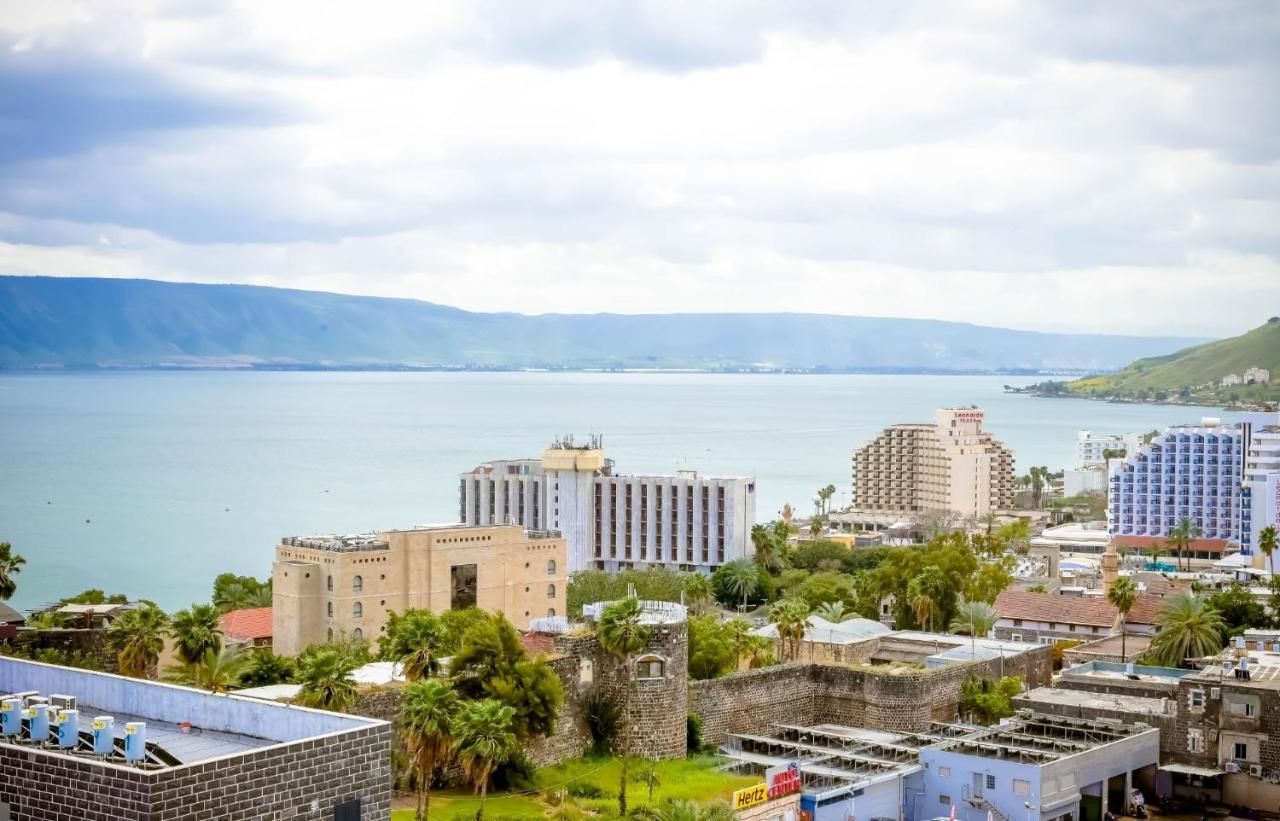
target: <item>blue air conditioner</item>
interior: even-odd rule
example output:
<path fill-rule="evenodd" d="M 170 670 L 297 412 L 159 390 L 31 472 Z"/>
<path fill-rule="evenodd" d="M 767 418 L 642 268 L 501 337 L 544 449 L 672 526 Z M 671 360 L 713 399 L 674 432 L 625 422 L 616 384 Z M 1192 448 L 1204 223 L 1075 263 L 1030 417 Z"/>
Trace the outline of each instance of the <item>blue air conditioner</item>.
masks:
<path fill-rule="evenodd" d="M 50 728 L 49 713 L 50 709 L 47 704 L 33 704 L 26 708 L 26 717 L 28 724 L 28 735 L 30 740 L 34 742 L 44 742 L 48 740 Z"/>
<path fill-rule="evenodd" d="M 114 752 L 114 718 L 110 716 L 100 716 L 93 719 L 92 726 L 93 753 L 99 755 L 109 755 Z"/>
<path fill-rule="evenodd" d="M 22 724 L 22 699 L 17 697 L 9 697 L 0 702 L 0 734 L 7 736 L 16 736 L 21 734 Z"/>
<path fill-rule="evenodd" d="M 57 737 L 58 747 L 73 750 L 79 745 L 79 736 L 78 709 L 68 709 L 59 711 L 58 720 L 58 730 Z"/>
<path fill-rule="evenodd" d="M 125 758 L 129 761 L 143 761 L 146 756 L 146 724 L 142 722 L 128 722 L 125 726 Z"/>

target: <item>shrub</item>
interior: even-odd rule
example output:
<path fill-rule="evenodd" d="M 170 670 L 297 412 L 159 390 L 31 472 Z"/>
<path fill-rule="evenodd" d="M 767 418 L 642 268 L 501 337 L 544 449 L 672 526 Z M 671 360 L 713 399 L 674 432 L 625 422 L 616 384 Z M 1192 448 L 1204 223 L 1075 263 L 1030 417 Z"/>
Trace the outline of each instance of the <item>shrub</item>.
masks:
<path fill-rule="evenodd" d="M 703 724 L 701 716 L 690 712 L 687 716 L 686 734 L 687 732 L 687 751 L 693 753 L 701 751 L 702 747 L 702 743 L 701 739 Z"/>

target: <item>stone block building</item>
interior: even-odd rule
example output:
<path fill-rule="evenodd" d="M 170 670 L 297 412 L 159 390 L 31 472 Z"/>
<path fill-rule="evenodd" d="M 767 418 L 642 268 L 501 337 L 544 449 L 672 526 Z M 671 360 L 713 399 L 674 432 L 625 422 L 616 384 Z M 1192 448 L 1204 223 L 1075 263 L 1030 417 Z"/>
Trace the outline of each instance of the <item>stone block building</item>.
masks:
<path fill-rule="evenodd" d="M 25 718 L 20 734 L 0 736 L 0 817 L 21 821 L 202 821 L 209 819 L 268 821 L 285 818 L 312 821 L 384 821 L 390 817 L 390 726 L 382 721 L 307 709 L 0 656 L 0 692 L 33 707 L 55 694 L 75 697 L 76 707 L 57 711 L 58 729 L 72 721 L 65 745 L 39 737 L 44 727 Z M 109 753 L 93 753 L 94 733 L 103 734 Z M 125 757 L 140 735 L 143 740 L 140 760 Z M 114 718 L 114 728 L 99 717 Z"/>

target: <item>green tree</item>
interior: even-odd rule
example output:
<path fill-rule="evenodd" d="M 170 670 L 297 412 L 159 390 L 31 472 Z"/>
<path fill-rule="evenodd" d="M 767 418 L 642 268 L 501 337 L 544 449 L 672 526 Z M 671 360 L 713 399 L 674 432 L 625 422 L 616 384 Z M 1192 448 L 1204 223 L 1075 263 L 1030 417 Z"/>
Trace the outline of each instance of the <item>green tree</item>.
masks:
<path fill-rule="evenodd" d="M 653 821 L 733 821 L 737 816 L 733 809 L 726 802 L 718 801 L 703 805 L 690 800 L 680 799 L 675 799 L 669 801 L 660 808 L 652 812 Z"/>
<path fill-rule="evenodd" d="M 380 640 L 380 654 L 382 658 L 400 664 L 405 678 L 412 683 L 439 673 L 442 649 L 446 641 L 446 631 L 439 617 L 431 611 L 411 608 L 400 617 L 393 613 L 389 614 L 387 626 Z"/>
<path fill-rule="evenodd" d="M 491 699 L 464 702 L 453 721 L 454 744 L 458 762 L 481 796 L 475 819 L 482 821 L 489 782 L 494 772 L 513 758 L 519 749 L 517 737 L 512 729 L 514 709 Z"/>
<path fill-rule="evenodd" d="M 985 637 L 994 627 L 999 617 L 993 607 L 985 601 L 966 601 L 959 606 L 955 617 L 950 624 L 950 632 L 955 633 L 963 633 L 971 636 L 971 658 L 976 660 L 976 637 L 981 636 Z"/>
<path fill-rule="evenodd" d="M 0 542 L 0 601 L 8 600 L 15 594 L 17 585 L 15 577 L 21 570 L 26 561 L 24 557 L 13 552 L 11 544 L 7 542 Z"/>
<path fill-rule="evenodd" d="M 1106 594 L 1107 600 L 1117 609 L 1122 641 L 1122 661 L 1127 661 L 1126 643 L 1127 625 L 1127 615 L 1137 601 L 1139 592 L 1136 584 L 1131 577 L 1123 576 L 1116 579 L 1111 585 Z"/>
<path fill-rule="evenodd" d="M 528 658 L 516 630 L 502 614 L 495 614 L 475 623 L 464 633 L 459 647 L 452 659 L 450 671 L 459 694 L 470 699 L 495 699 L 513 709 L 513 729 L 522 740 L 533 736 L 546 735 L 553 731 L 556 712 L 563 700 L 563 690 L 559 679 L 543 661 Z"/>
<path fill-rule="evenodd" d="M 265 583 L 251 576 L 243 576 L 228 572 L 218 575 L 214 580 L 211 600 L 220 613 L 233 610 L 264 606 L 271 606 L 271 586 L 269 581 Z"/>
<path fill-rule="evenodd" d="M 441 655 L 450 656 L 457 652 L 462 643 L 462 638 L 469 629 L 475 625 L 485 621 L 490 617 L 487 612 L 476 607 L 469 607 L 455 610 L 448 610 L 438 616 L 444 632 L 444 638 L 440 649 Z"/>
<path fill-rule="evenodd" d="M 1273 559 L 1273 555 L 1277 546 L 1277 528 L 1273 525 L 1268 525 L 1259 532 L 1258 543 L 1258 547 L 1261 553 L 1266 557 L 1270 572 L 1274 577 L 1275 573 Z"/>
<path fill-rule="evenodd" d="M 783 553 L 785 549 L 786 542 L 779 543 L 772 529 L 760 524 L 752 525 L 751 537 L 754 548 L 754 557 L 756 562 L 770 572 L 775 573 L 783 569 L 785 565 Z"/>
<path fill-rule="evenodd" d="M 625 723 L 630 720 L 632 694 L 634 687 L 634 658 L 646 646 L 651 634 L 651 626 L 642 622 L 642 607 L 636 598 L 626 598 L 607 605 L 602 613 L 597 630 L 600 647 L 625 666 L 622 714 Z M 619 815 L 627 816 L 627 764 L 630 753 L 629 732 L 624 731 L 621 735 L 622 739 L 619 802 Z"/>
<path fill-rule="evenodd" d="M 322 648 L 300 659 L 297 674 L 301 688 L 295 700 L 304 706 L 339 712 L 345 712 L 353 707 L 357 698 L 357 687 L 352 675 L 357 666 L 352 658 L 333 648 Z"/>
<path fill-rule="evenodd" d="M 460 707 L 457 693 L 444 681 L 428 679 L 406 685 L 398 718 L 400 733 L 415 774 L 418 799 L 415 816 L 418 821 L 428 819 L 431 784 L 437 770 L 448 761 L 453 751 L 454 737 L 454 723 Z"/>
<path fill-rule="evenodd" d="M 701 615 L 707 605 L 713 598 L 713 589 L 709 577 L 704 574 L 695 572 L 686 574 L 683 580 L 683 589 L 686 604 L 694 615 Z"/>
<path fill-rule="evenodd" d="M 251 652 L 247 663 L 240 677 L 240 687 L 257 687 L 291 682 L 295 673 L 295 667 L 292 659 L 277 655 L 266 649 L 259 649 Z"/>
<path fill-rule="evenodd" d="M 171 632 L 175 642 L 175 650 L 180 660 L 185 664 L 194 664 L 202 661 L 208 651 L 216 655 L 222 650 L 222 636 L 219 624 L 219 614 L 215 606 L 204 604 L 196 604 L 188 608 L 177 612 L 172 619 Z"/>
<path fill-rule="evenodd" d="M 60 599 L 59 603 L 63 605 L 70 604 L 89 604 L 93 605 L 110 604 L 124 604 L 128 602 L 128 595 L 121 593 L 107 595 L 102 589 L 91 588 L 85 590 L 78 594 Z"/>
<path fill-rule="evenodd" d="M 1220 616 L 1205 600 L 1191 593 L 1180 593 L 1168 599 L 1157 619 L 1158 632 L 1151 643 L 1148 654 L 1157 664 L 1172 667 L 1181 667 L 1190 659 L 1201 658 L 1215 653 L 1222 648 L 1221 632 L 1224 625 Z"/>
<path fill-rule="evenodd" d="M 824 603 L 814 608 L 813 615 L 835 624 L 839 624 L 853 615 L 846 607 L 843 601 L 833 601 Z"/>
<path fill-rule="evenodd" d="M 734 599 L 740 600 L 742 609 L 746 610 L 748 602 L 756 593 L 759 586 L 760 575 L 759 570 L 754 562 L 748 559 L 740 558 L 726 563 L 716 570 L 713 579 L 713 584 L 718 588 L 722 587 L 731 593 Z M 723 579 L 723 585 L 719 584 Z"/>
<path fill-rule="evenodd" d="M 1178 568 L 1182 570 L 1185 558 L 1186 568 L 1190 568 L 1190 560 L 1188 553 L 1191 543 L 1200 538 L 1202 534 L 1200 528 L 1196 526 L 1189 517 L 1183 517 L 1175 528 L 1168 534 L 1167 541 L 1172 551 L 1176 551 Z"/>
<path fill-rule="evenodd" d="M 779 644 L 783 660 L 794 660 L 798 657 L 800 647 L 809 624 L 810 609 L 808 604 L 801 600 L 788 600 L 775 603 L 769 611 L 769 618 L 777 630 Z"/>
<path fill-rule="evenodd" d="M 963 533 L 950 533 L 918 546 L 889 548 L 882 562 L 873 569 L 854 576 L 855 610 L 865 617 L 878 620 L 880 603 L 885 598 L 892 599 L 894 623 L 903 629 L 919 623 L 911 603 L 915 591 L 909 591 L 908 587 L 928 567 L 932 566 L 941 571 L 941 578 L 932 574 L 929 580 L 933 587 L 926 590 L 935 605 L 930 615 L 934 624 L 948 624 L 955 613 L 956 604 L 978 567 L 978 562 Z"/>
<path fill-rule="evenodd" d="M 1227 588 L 1216 592 L 1208 597 L 1207 605 L 1219 613 L 1223 623 L 1220 633 L 1221 640 L 1224 644 L 1233 636 L 1241 634 L 1247 629 L 1269 627 L 1269 621 L 1265 606 L 1257 601 L 1247 588 L 1239 584 L 1234 584 Z"/>
<path fill-rule="evenodd" d="M 238 685 L 241 672 L 243 671 L 247 660 L 243 651 L 238 648 L 228 647 L 215 651 L 208 648 L 202 658 L 195 663 L 173 668 L 172 680 L 216 693 L 225 693 Z"/>
<path fill-rule="evenodd" d="M 117 654 L 118 669 L 121 675 L 139 678 L 150 678 L 154 676 L 160 654 L 163 650 L 165 637 L 168 633 L 169 619 L 165 613 L 153 604 L 144 604 L 137 608 L 126 611 L 109 626 L 107 633 L 109 644 Z"/>
<path fill-rule="evenodd" d="M 1013 714 L 1012 699 L 1022 691 L 1022 680 L 1016 676 L 1007 676 L 995 681 L 988 678 L 970 678 L 962 684 L 961 712 L 972 716 L 972 720 L 980 724 L 991 725 Z"/>
<path fill-rule="evenodd" d="M 999 595 L 1013 583 L 1013 572 L 1017 561 L 1011 556 L 1003 556 L 995 560 L 983 563 L 974 575 L 969 578 L 964 593 L 966 600 L 993 603 Z"/>
<path fill-rule="evenodd" d="M 693 616 L 688 621 L 688 654 L 689 676 L 695 680 L 702 680 L 716 678 L 736 668 L 739 661 L 733 638 L 725 627 L 713 616 Z"/>
<path fill-rule="evenodd" d="M 1029 549 L 1031 535 L 1029 523 L 1024 519 L 1019 518 L 1001 525 L 997 530 L 996 537 L 1005 550 L 1008 550 L 1018 555 L 1026 555 Z"/>
<path fill-rule="evenodd" d="M 584 570 L 571 574 L 567 590 L 567 608 L 570 616 L 579 616 L 584 604 L 617 600 L 629 596 L 629 590 L 633 588 L 637 597 L 643 600 L 679 602 L 687 574 L 671 570 L 664 567 L 649 567 L 641 570 L 631 569 L 615 573 L 595 570 Z"/>
<path fill-rule="evenodd" d="M 932 632 L 935 622 L 934 617 L 948 597 L 954 598 L 956 593 L 945 573 L 937 565 L 928 565 L 908 583 L 907 593 L 912 611 L 920 628 Z M 954 608 L 949 606 L 946 612 L 951 612 Z"/>

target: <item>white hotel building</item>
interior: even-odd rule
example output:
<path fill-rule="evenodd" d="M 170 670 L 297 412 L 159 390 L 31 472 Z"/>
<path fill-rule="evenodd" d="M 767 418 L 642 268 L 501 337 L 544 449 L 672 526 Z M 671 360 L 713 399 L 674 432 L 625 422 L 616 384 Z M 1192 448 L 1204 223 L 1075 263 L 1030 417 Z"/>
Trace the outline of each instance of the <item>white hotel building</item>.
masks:
<path fill-rule="evenodd" d="M 558 530 L 566 540 L 569 572 L 586 569 L 616 570 L 652 565 L 707 572 L 732 559 L 752 556 L 751 528 L 755 523 L 755 480 L 751 477 L 708 477 L 689 470 L 663 476 L 616 475 L 597 438 L 587 446 L 576 446 L 569 440 L 556 442 L 541 458 L 491 461 L 459 476 L 459 519 L 466 524 L 519 524 L 530 530 Z"/>
<path fill-rule="evenodd" d="M 1162 544 L 1183 518 L 1189 518 L 1203 534 L 1191 548 L 1196 554 L 1220 555 L 1230 542 L 1239 544 L 1244 552 L 1251 552 L 1263 527 L 1280 522 L 1280 413 L 1243 413 L 1237 423 L 1225 425 L 1216 419 L 1206 418 L 1198 425 L 1173 426 L 1141 449 L 1109 463 L 1108 529 L 1117 544 L 1138 549 Z"/>

